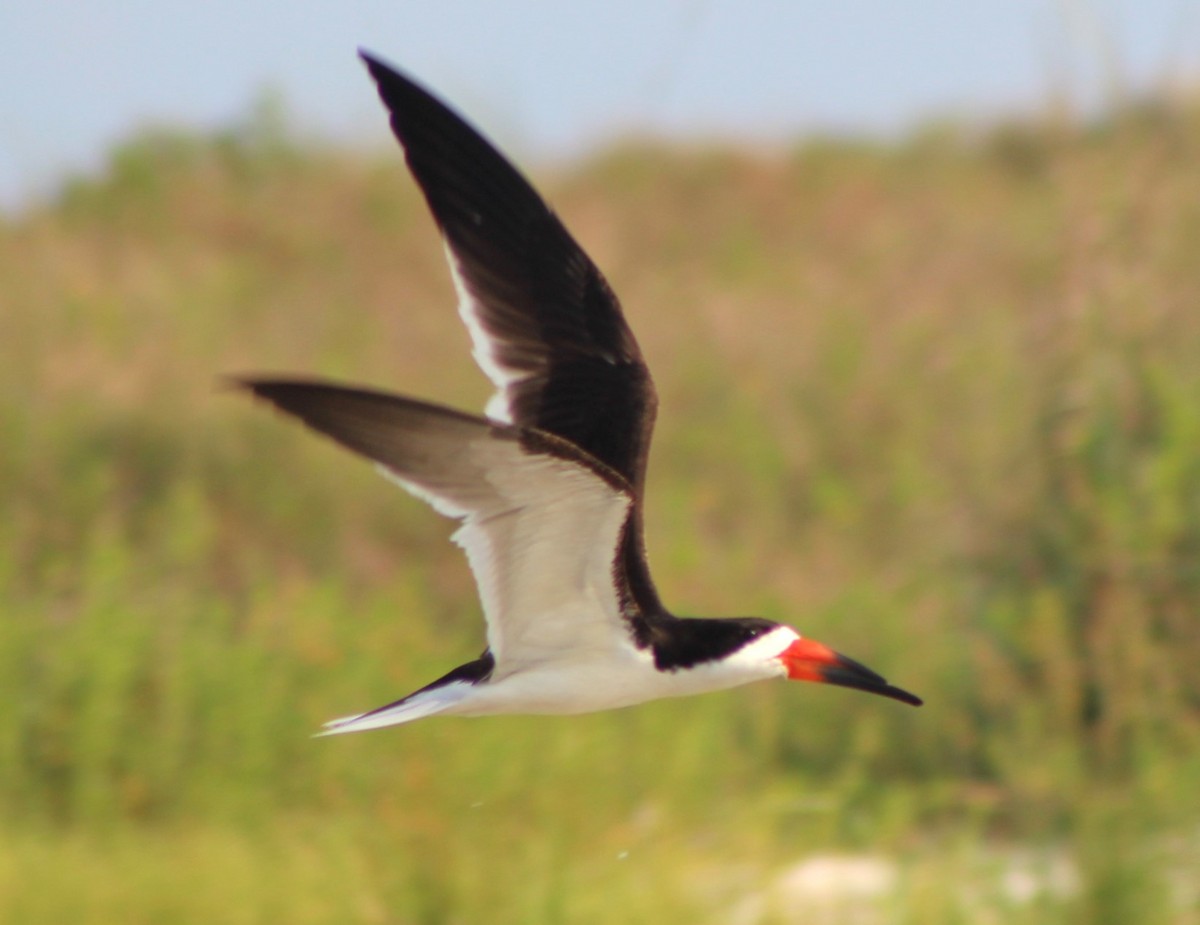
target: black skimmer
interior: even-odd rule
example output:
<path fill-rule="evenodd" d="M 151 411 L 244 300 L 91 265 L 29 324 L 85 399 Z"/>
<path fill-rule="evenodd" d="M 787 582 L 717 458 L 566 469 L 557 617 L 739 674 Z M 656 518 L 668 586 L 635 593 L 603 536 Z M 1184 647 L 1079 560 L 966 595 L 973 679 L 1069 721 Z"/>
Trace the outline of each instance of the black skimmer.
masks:
<path fill-rule="evenodd" d="M 645 469 L 656 406 L 654 387 L 642 354 L 604 277 L 535 190 L 489 142 L 430 93 L 368 53 L 360 53 L 390 114 L 391 126 L 441 232 L 475 359 L 497 388 L 482 417 L 401 396 L 316 381 L 252 377 L 238 380 L 243 387 L 377 465 L 387 477 L 461 524 L 453 538 L 465 551 L 476 580 L 487 625 L 487 648 L 479 657 L 396 702 L 327 724 L 326 733 L 361 731 L 437 715 L 572 714 L 622 707 L 653 699 L 719 690 L 773 677 L 822 682 L 866 691 L 918 706 L 922 701 L 855 661 L 776 622 L 757 618 L 690 619 L 673 616 L 662 604 L 651 578 L 644 551 L 642 505 Z"/>

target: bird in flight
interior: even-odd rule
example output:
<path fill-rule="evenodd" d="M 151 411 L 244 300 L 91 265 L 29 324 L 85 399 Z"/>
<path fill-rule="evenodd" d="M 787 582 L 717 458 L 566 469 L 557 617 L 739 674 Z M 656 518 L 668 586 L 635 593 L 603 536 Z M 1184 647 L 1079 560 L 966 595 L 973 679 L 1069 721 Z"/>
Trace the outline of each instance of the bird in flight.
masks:
<path fill-rule="evenodd" d="M 466 551 L 488 628 L 483 655 L 395 702 L 326 724 L 326 734 L 362 731 L 437 715 L 574 714 L 622 707 L 658 698 L 698 694 L 770 678 L 823 682 L 866 691 L 918 706 L 922 701 L 859 663 L 779 623 L 754 617 L 698 619 L 677 617 L 664 608 L 649 572 L 643 540 L 643 481 L 657 402 L 652 379 L 616 297 L 595 265 L 527 180 L 479 132 L 427 91 L 371 54 L 359 52 L 390 115 L 391 126 L 440 230 L 474 357 L 496 388 L 482 416 L 367 389 L 303 379 L 246 377 L 237 384 L 376 465 L 384 475 L 460 525 L 452 538 Z"/>

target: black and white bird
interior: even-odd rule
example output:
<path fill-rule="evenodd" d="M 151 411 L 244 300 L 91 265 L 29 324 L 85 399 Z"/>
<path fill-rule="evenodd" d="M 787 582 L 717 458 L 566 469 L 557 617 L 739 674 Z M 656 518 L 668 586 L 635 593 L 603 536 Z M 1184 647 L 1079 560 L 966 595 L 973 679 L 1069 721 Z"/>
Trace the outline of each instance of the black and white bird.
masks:
<path fill-rule="evenodd" d="M 618 302 L 601 273 L 534 189 L 490 143 L 430 93 L 370 54 L 360 53 L 390 114 L 391 126 L 440 230 L 476 361 L 497 388 L 482 417 L 405 397 L 317 381 L 248 377 L 239 384 L 377 465 L 388 478 L 461 524 L 453 537 L 469 557 L 487 624 L 487 647 L 481 656 L 394 703 L 326 724 L 327 734 L 367 730 L 435 715 L 572 714 L 622 707 L 653 699 L 703 693 L 776 677 L 823 682 L 867 691 L 917 706 L 922 701 L 860 664 L 780 624 L 760 618 L 695 619 L 674 617 L 662 604 L 648 570 L 643 540 L 642 489 L 657 399 L 650 375 Z"/>

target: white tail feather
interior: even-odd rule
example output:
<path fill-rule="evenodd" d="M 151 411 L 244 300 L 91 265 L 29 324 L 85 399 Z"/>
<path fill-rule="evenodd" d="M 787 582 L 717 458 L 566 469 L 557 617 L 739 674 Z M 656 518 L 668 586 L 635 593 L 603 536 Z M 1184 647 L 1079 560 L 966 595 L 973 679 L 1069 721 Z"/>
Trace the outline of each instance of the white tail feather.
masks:
<path fill-rule="evenodd" d="M 419 693 L 391 708 L 339 718 L 325 723 L 323 731 L 313 737 L 320 737 L 381 728 L 405 723 L 446 711 L 467 696 L 475 686 L 469 683 L 455 682 L 450 684 Z"/>

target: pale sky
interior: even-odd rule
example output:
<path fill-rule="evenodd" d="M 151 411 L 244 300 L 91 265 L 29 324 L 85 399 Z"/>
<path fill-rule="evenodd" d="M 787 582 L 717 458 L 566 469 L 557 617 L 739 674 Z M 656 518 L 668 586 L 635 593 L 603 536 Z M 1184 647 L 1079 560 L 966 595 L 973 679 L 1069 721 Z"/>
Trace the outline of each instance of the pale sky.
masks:
<path fill-rule="evenodd" d="M 360 44 L 400 66 L 462 110 L 505 148 L 524 161 L 568 157 L 631 132 L 674 138 L 719 136 L 744 145 L 791 140 L 827 130 L 892 133 L 942 115 L 983 121 L 1038 109 L 1064 90 L 1077 105 L 1095 107 L 1116 88 L 1129 94 L 1164 86 L 1200 85 L 1200 0 L 668 0 L 340 0 L 5 0 L 0 11 L 0 207 L 11 208 L 51 190 L 66 173 L 96 170 L 112 144 L 148 122 L 203 128 L 233 124 L 268 90 L 281 94 L 298 128 L 367 147 L 387 144 L 386 121 L 354 51 Z"/>

